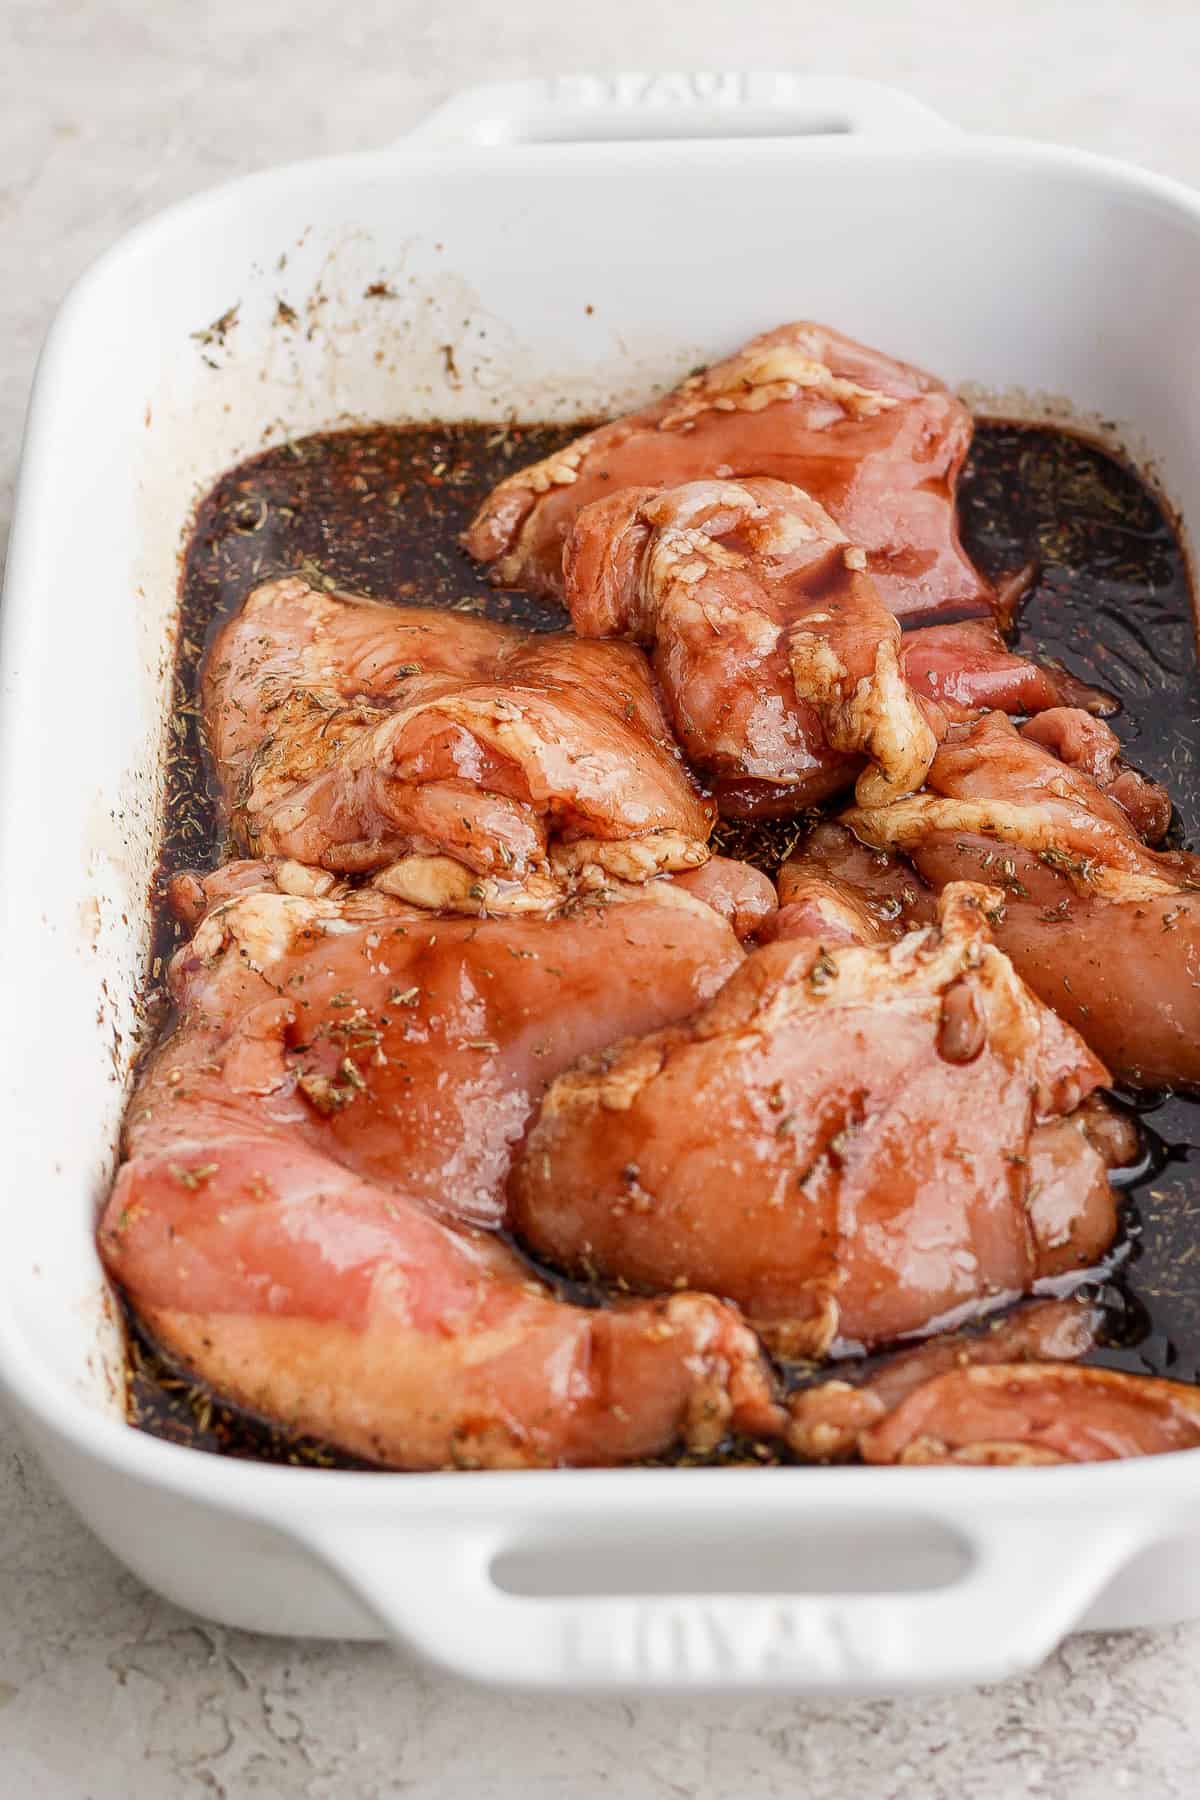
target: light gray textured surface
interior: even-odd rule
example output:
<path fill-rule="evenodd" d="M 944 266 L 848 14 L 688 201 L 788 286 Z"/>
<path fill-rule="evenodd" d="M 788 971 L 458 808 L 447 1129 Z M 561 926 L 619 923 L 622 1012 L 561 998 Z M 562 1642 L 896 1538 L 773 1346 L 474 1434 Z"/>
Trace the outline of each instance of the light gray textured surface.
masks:
<path fill-rule="evenodd" d="M 0 1796 L 6 1800 L 171 1800 L 205 1796 L 523 1800 L 570 1793 L 574 1800 L 774 1800 L 1007 1800 L 1046 1793 L 1058 1800 L 1192 1800 L 1200 1729 L 1200 1627 L 1071 1641 L 1037 1677 L 964 1697 L 891 1703 L 509 1701 L 417 1671 L 381 1647 L 311 1645 L 260 1639 L 197 1624 L 149 1595 L 84 1533 L 0 1418 Z M 323 0 L 126 0 L 0 0 L 0 551 L 7 529 L 22 415 L 33 361 L 52 309 L 76 273 L 129 226 L 174 199 L 241 171 L 301 155 L 386 142 L 452 89 L 474 80 L 593 68 L 780 67 L 871 75 L 904 86 L 962 124 L 1076 142 L 1200 182 L 1200 12 L 1192 1 L 1008 0 L 985 15 L 962 0 L 844 0 L 832 9 L 797 0 L 611 0 L 585 10 L 565 0 L 351 5 Z"/>

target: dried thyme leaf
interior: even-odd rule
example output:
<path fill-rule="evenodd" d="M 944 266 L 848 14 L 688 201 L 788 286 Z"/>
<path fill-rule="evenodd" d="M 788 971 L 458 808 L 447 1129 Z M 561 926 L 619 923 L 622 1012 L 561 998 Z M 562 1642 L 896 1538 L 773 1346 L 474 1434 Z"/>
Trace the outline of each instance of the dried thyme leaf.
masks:
<path fill-rule="evenodd" d="M 218 345 L 223 347 L 227 333 L 237 324 L 240 302 L 236 302 L 207 327 L 192 332 L 190 336 L 204 346 Z"/>

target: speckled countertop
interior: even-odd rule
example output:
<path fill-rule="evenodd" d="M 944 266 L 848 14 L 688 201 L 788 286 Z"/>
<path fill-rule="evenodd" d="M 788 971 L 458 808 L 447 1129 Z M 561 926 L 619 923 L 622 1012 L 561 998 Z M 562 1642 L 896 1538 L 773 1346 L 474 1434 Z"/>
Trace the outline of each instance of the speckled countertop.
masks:
<path fill-rule="evenodd" d="M 216 1796 L 509 1800 L 612 1795 L 624 1800 L 1008 1800 L 1045 1793 L 1059 1800 L 1192 1800 L 1200 1789 L 1200 1627 L 1071 1640 L 1036 1677 L 964 1696 L 891 1702 L 516 1700 L 479 1692 L 413 1667 L 385 1648 L 258 1639 L 186 1618 L 144 1590 L 78 1525 L 0 1415 L 0 1795 L 3 1800 L 177 1800 Z M 1193 0 L 1008 0 L 985 15 L 958 0 L 844 0 L 832 7 L 783 0 L 613 0 L 586 10 L 560 0 L 339 2 L 331 0 L 0 0 L 0 552 L 7 532 L 22 416 L 34 357 L 54 306 L 78 271 L 132 224 L 180 196 L 272 161 L 388 141 L 454 88 L 481 79 L 593 68 L 778 67 L 869 75 L 907 88 L 960 123 L 1103 149 L 1200 184 L 1200 13 Z"/>

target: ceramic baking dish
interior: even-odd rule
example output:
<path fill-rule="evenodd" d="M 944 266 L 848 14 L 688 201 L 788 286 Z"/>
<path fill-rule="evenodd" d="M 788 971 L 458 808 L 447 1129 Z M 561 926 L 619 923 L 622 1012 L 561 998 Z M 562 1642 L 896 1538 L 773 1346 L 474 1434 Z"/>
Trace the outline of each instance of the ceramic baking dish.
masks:
<path fill-rule="evenodd" d="M 464 94 L 398 147 L 262 173 L 181 205 L 127 237 L 81 280 L 56 321 L 36 375 L 4 601 L 0 762 L 3 1180 L 0 1375 L 12 1408 L 63 1491 L 100 1538 L 154 1589 L 196 1612 L 255 1630 L 394 1638 L 474 1678 L 522 1685 L 888 1691 L 987 1680 L 1034 1663 L 1078 1623 L 1119 1627 L 1200 1613 L 1200 1451 L 1129 1463 L 1039 1470 L 713 1469 L 390 1476 L 235 1463 L 143 1436 L 122 1421 L 122 1351 L 93 1250 L 93 1219 L 107 1185 L 137 1032 L 168 715 L 178 552 L 192 502 L 222 469 L 261 444 L 342 421 L 405 417 L 567 417 L 622 403 L 777 321 L 807 314 L 1024 407 L 1056 395 L 1154 455 L 1161 482 L 1185 519 L 1200 520 L 1200 198 L 1169 181 L 1055 147 L 961 136 L 900 95 L 858 82 L 722 75 L 528 83 Z"/>

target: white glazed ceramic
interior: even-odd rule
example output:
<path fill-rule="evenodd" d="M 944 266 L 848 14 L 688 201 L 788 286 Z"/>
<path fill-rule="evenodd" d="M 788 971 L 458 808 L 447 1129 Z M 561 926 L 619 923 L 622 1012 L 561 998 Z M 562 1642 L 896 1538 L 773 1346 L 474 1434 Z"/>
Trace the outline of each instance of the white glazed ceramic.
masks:
<path fill-rule="evenodd" d="M 1154 452 L 1162 482 L 1187 519 L 1200 519 L 1200 199 L 1171 182 L 1060 148 L 959 136 L 906 98 L 869 84 L 784 77 L 670 77 L 526 84 L 464 94 L 397 148 L 262 173 L 178 207 L 130 235 L 87 274 L 64 305 L 43 355 L 30 412 L 4 602 L 0 713 L 2 1230 L 0 1376 L 12 1406 L 65 1493 L 101 1538 L 152 1587 L 196 1612 L 262 1631 L 393 1637 L 479 1680 L 541 1686 L 892 1691 L 992 1679 L 1034 1663 L 1076 1624 L 1130 1625 L 1200 1613 L 1200 1452 L 1124 1464 L 1038 1470 L 671 1470 L 385 1476 L 230 1463 L 132 1432 L 120 1417 L 121 1360 L 91 1237 L 106 1187 L 134 1044 L 157 830 L 179 548 L 191 503 L 222 469 L 263 443 L 346 420 L 571 415 L 627 401 L 783 318 L 812 315 L 962 382 L 1062 397 Z M 224 333 L 205 329 L 237 305 Z"/>

